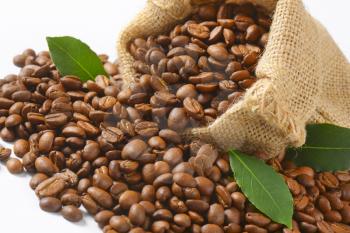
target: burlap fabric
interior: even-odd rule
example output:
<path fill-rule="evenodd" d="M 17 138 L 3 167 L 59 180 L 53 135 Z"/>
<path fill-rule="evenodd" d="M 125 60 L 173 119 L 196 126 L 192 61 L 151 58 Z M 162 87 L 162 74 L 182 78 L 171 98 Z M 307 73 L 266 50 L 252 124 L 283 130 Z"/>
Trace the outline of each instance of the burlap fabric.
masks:
<path fill-rule="evenodd" d="M 287 146 L 298 147 L 304 144 L 306 136 L 305 125 L 311 123 L 330 123 L 345 127 L 350 127 L 350 67 L 348 62 L 333 40 L 320 23 L 310 16 L 305 9 L 301 0 L 249 0 L 254 4 L 258 4 L 273 12 L 273 19 L 268 44 L 257 66 L 256 73 L 259 79 L 247 92 L 242 100 L 233 106 L 212 124 L 205 128 L 196 128 L 189 131 L 185 136 L 198 137 L 216 144 L 223 149 L 235 148 L 251 153 L 258 152 L 266 154 L 272 157 L 283 151 Z M 132 67 L 133 59 L 127 50 L 128 42 L 135 37 L 142 37 L 163 33 L 179 21 L 189 15 L 191 11 L 201 0 L 171 0 L 153 0 L 148 2 L 147 6 L 121 34 L 118 43 L 118 51 L 120 59 L 120 67 L 127 84 L 131 81 L 134 74 Z M 247 2 L 248 0 L 229 0 L 228 2 Z"/>

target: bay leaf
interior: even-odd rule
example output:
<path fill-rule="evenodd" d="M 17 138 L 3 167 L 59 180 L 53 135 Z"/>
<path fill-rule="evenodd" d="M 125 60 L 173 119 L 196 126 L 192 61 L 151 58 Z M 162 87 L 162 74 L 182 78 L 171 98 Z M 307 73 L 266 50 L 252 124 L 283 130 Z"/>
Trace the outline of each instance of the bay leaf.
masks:
<path fill-rule="evenodd" d="M 79 77 L 82 81 L 94 80 L 97 75 L 106 75 L 104 68 L 101 61 L 94 51 L 92 51 L 88 45 L 77 39 L 73 37 L 67 36 L 61 37 L 48 37 L 46 38 L 49 48 L 50 53 L 53 61 L 59 71 L 63 75 L 75 75 Z"/>
<path fill-rule="evenodd" d="M 274 221 L 285 225 L 289 228 L 292 228 L 293 205 L 293 198 L 288 188 L 281 175 L 276 172 L 273 168 L 264 163 L 263 161 L 235 150 L 229 150 L 230 160 L 230 164 L 237 183 L 245 195 L 253 205 L 263 213 Z"/>
<path fill-rule="evenodd" d="M 346 170 L 350 169 L 350 129 L 328 124 L 315 124 L 313 125 L 308 125 L 306 129 L 307 133 L 306 143 L 301 148 L 292 148 L 288 150 L 288 157 L 292 159 L 298 166 L 309 166 L 313 168 L 317 171 L 325 171 Z"/>

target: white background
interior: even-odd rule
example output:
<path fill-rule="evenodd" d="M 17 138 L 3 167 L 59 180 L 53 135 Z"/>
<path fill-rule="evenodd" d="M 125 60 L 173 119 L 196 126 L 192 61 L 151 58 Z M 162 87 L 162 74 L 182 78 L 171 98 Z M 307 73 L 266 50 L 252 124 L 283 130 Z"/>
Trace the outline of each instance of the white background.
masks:
<path fill-rule="evenodd" d="M 45 37 L 49 36 L 70 35 L 78 38 L 90 45 L 97 53 L 108 53 L 113 60 L 115 56 L 115 42 L 118 33 L 122 28 L 145 4 L 146 0 L 0 0 L 0 78 L 10 73 L 15 73 L 19 71 L 12 65 L 12 57 L 26 48 L 32 48 L 38 51 L 47 49 Z M 74 224 L 68 222 L 58 215 L 42 212 L 38 206 L 38 202 L 34 193 L 29 187 L 29 176 L 25 175 L 17 176 L 10 175 L 4 166 L 0 164 L 0 233 L 18 233 L 22 232 L 51 233 L 78 233 L 101 232 L 91 217 L 87 217 L 82 223 Z M 349 27 L 350 17 L 349 13 L 350 1 L 344 0 L 304 0 L 308 10 L 325 25 L 346 56 L 350 59 L 350 32 Z"/>

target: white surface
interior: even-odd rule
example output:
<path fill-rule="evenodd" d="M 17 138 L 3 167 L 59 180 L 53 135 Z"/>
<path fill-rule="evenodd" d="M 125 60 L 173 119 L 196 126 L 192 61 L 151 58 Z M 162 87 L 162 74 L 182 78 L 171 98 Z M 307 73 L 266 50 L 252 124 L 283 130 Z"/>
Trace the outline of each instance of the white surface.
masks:
<path fill-rule="evenodd" d="M 69 35 L 79 38 L 88 44 L 98 53 L 108 53 L 114 60 L 115 56 L 115 40 L 120 29 L 144 6 L 145 0 L 30 0 L 0 0 L 0 78 L 10 73 L 17 73 L 17 69 L 12 64 L 12 57 L 26 48 L 33 48 L 38 51 L 47 49 L 45 38 L 47 36 Z M 79 224 L 73 224 L 66 221 L 60 216 L 43 212 L 39 209 L 37 199 L 34 193 L 29 187 L 29 176 L 11 176 L 4 165 L 0 165 L 0 233 L 18 233 L 22 232 L 51 233 L 79 233 L 100 232 L 94 221 L 89 217 Z M 303 0 L 310 12 L 326 26 L 344 53 L 350 59 L 350 32 L 348 24 L 350 17 L 348 10 L 350 6 L 350 1 L 342 0 Z"/>

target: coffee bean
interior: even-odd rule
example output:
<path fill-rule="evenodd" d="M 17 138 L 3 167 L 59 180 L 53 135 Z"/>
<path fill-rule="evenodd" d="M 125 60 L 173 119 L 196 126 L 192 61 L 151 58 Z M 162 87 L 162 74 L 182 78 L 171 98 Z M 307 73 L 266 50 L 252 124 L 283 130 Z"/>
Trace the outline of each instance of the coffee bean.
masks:
<path fill-rule="evenodd" d="M 45 116 L 45 121 L 48 126 L 52 128 L 58 127 L 62 126 L 67 123 L 68 118 L 66 114 L 62 113 L 53 113 Z"/>
<path fill-rule="evenodd" d="M 324 173 L 319 174 L 319 179 L 323 185 L 324 185 L 328 188 L 337 188 L 339 186 L 339 182 L 338 180 L 332 173 L 328 172 L 324 172 Z"/>
<path fill-rule="evenodd" d="M 296 177 L 298 182 L 302 185 L 306 187 L 311 187 L 315 185 L 315 182 L 313 178 L 305 174 L 302 174 Z"/>
<path fill-rule="evenodd" d="M 14 154 L 18 157 L 22 158 L 28 151 L 29 153 L 29 142 L 26 140 L 22 139 L 18 139 L 14 144 L 13 148 Z"/>
<path fill-rule="evenodd" d="M 113 228 L 114 229 L 118 232 L 123 233 L 127 233 L 131 229 L 131 225 L 130 221 L 127 216 L 122 215 L 120 216 L 114 216 L 110 219 L 109 223 Z"/>
<path fill-rule="evenodd" d="M 103 207 L 108 209 L 112 208 L 113 204 L 113 200 L 111 195 L 107 192 L 102 189 L 101 189 L 97 187 L 89 187 L 87 191 L 87 192 L 97 203 Z"/>
<path fill-rule="evenodd" d="M 11 153 L 11 149 L 2 147 L 1 145 L 0 148 L 0 161 L 2 162 L 7 161 L 10 157 Z"/>
<path fill-rule="evenodd" d="M 269 232 L 265 229 L 252 224 L 247 224 L 246 226 L 245 224 L 244 231 L 249 232 L 261 233 L 265 233 Z"/>
<path fill-rule="evenodd" d="M 61 196 L 61 200 L 62 204 L 66 206 L 67 205 L 71 205 L 75 206 L 79 208 L 81 204 L 81 197 L 75 193 L 66 193 Z"/>
<path fill-rule="evenodd" d="M 139 204 L 133 204 L 130 208 L 128 217 L 129 217 L 131 223 L 137 226 L 142 226 L 144 223 L 146 219 L 146 212 L 143 206 Z"/>
<path fill-rule="evenodd" d="M 140 200 L 140 194 L 137 192 L 129 190 L 123 192 L 119 198 L 119 202 L 121 206 L 121 208 L 126 209 L 130 209 L 132 205 L 138 203 Z"/>
<path fill-rule="evenodd" d="M 320 232 L 322 233 L 331 232 L 333 231 L 331 227 L 327 222 L 323 221 L 319 221 L 318 223 L 317 221 L 317 227 L 319 231 Z"/>
<path fill-rule="evenodd" d="M 154 122 L 146 121 L 142 121 L 140 122 L 135 124 L 135 132 L 140 135 L 144 137 L 150 137 L 154 136 L 158 133 L 159 129 L 158 124 Z"/>
<path fill-rule="evenodd" d="M 341 210 L 342 222 L 344 222 L 345 224 L 349 224 L 350 222 L 350 206 L 346 206 Z"/>
<path fill-rule="evenodd" d="M 187 116 L 184 108 L 175 108 L 169 113 L 168 122 L 168 127 L 173 130 L 177 131 L 181 131 L 187 126 L 188 122 L 188 118 Z"/>
<path fill-rule="evenodd" d="M 56 198 L 52 197 L 45 197 L 40 200 L 40 208 L 45 211 L 48 212 L 59 212 L 61 209 L 62 208 L 62 204 L 60 200 Z"/>
<path fill-rule="evenodd" d="M 1 97 L 0 98 L 0 108 L 3 109 L 8 109 L 16 102 L 12 100 L 7 98 Z"/>
<path fill-rule="evenodd" d="M 204 233 L 224 233 L 224 232 L 218 225 L 214 224 L 207 224 L 201 227 L 201 232 Z"/>
<path fill-rule="evenodd" d="M 183 187 L 189 187 L 193 188 L 196 187 L 196 182 L 192 175 L 191 175 L 187 173 L 175 173 L 173 176 L 173 181 L 177 183 L 179 185 Z"/>
<path fill-rule="evenodd" d="M 186 111 L 188 115 L 194 118 L 199 120 L 203 118 L 204 116 L 204 112 L 202 107 L 198 102 L 198 101 L 192 98 L 188 97 L 186 97 L 183 102 L 185 111 Z"/>
<path fill-rule="evenodd" d="M 23 166 L 20 160 L 19 160 L 15 158 L 11 158 L 7 160 L 6 165 L 7 168 L 10 173 L 15 174 L 19 174 L 23 172 Z"/>
<path fill-rule="evenodd" d="M 238 209 L 240 210 L 244 209 L 246 200 L 246 198 L 242 193 L 238 192 L 235 192 L 231 194 L 232 201 L 234 206 Z"/>
<path fill-rule="evenodd" d="M 114 212 L 107 210 L 103 210 L 99 212 L 94 216 L 94 220 L 100 225 L 98 226 L 104 226 L 108 224 L 110 220 L 114 215 Z"/>
<path fill-rule="evenodd" d="M 107 190 L 112 186 L 113 182 L 113 180 L 106 174 L 100 173 L 98 173 L 93 175 L 93 186 L 95 186 L 102 189 Z"/>
<path fill-rule="evenodd" d="M 82 220 L 83 216 L 81 211 L 76 207 L 72 205 L 67 205 L 69 206 L 64 206 L 61 211 L 62 216 L 67 220 L 73 222 L 78 222 Z"/>
<path fill-rule="evenodd" d="M 257 25 L 253 24 L 248 27 L 246 31 L 246 35 L 245 39 L 250 42 L 254 42 L 259 39 L 261 33 L 260 29 Z"/>
<path fill-rule="evenodd" d="M 82 196 L 81 201 L 82 199 L 82 204 L 89 214 L 94 215 L 98 213 L 98 212 L 102 210 L 102 207 L 97 204 L 90 195 L 86 194 Z"/>
<path fill-rule="evenodd" d="M 207 202 L 200 200 L 187 200 L 186 203 L 186 205 L 189 209 L 194 211 L 199 212 L 207 211 L 209 208 L 209 204 Z"/>
<path fill-rule="evenodd" d="M 73 126 L 74 125 L 70 126 L 67 126 L 63 128 L 62 133 L 65 137 L 75 137 L 84 138 L 86 137 L 86 133 L 85 133 L 84 129 L 81 128 L 77 126 Z"/>
<path fill-rule="evenodd" d="M 219 226 L 224 224 L 225 217 L 224 212 L 224 207 L 220 204 L 211 204 L 208 213 L 208 222 L 214 224 L 219 225 Z"/>
<path fill-rule="evenodd" d="M 209 36 L 209 28 L 206 28 L 208 27 L 197 24 L 192 23 L 187 26 L 187 30 L 189 34 L 200 39 L 207 39 Z"/>
<path fill-rule="evenodd" d="M 342 199 L 345 201 L 350 201 L 350 184 L 344 184 L 346 185 L 342 186 L 342 190 L 341 188 L 342 194 Z"/>
<path fill-rule="evenodd" d="M 174 222 L 178 225 L 182 227 L 187 228 L 191 226 L 191 221 L 190 217 L 186 214 L 183 214 L 179 213 L 181 214 L 176 214 L 174 217 Z"/>
<path fill-rule="evenodd" d="M 159 131 L 159 136 L 166 140 L 168 142 L 174 143 L 177 144 L 181 142 L 181 138 L 179 134 L 176 131 L 168 129 L 163 129 Z"/>
<path fill-rule="evenodd" d="M 39 141 L 39 151 L 42 153 L 46 153 L 50 152 L 52 148 L 54 143 L 54 139 L 55 135 L 53 131 L 48 131 L 44 133 L 43 133 L 40 138 Z"/>
<path fill-rule="evenodd" d="M 35 167 L 38 172 L 43 173 L 49 176 L 53 175 L 53 174 L 58 172 L 58 168 L 54 165 L 50 159 L 46 157 L 40 157 L 35 160 Z"/>
<path fill-rule="evenodd" d="M 92 141 L 92 142 L 86 144 L 82 152 L 82 158 L 85 160 L 89 161 L 93 161 L 99 156 L 100 152 L 100 147 L 98 143 Z"/>
<path fill-rule="evenodd" d="M 12 128 L 10 127 L 14 127 L 18 125 L 22 122 L 22 117 L 20 115 L 16 114 L 13 114 L 9 116 L 6 119 L 5 123 L 5 127 Z"/>
<path fill-rule="evenodd" d="M 263 227 L 269 224 L 271 221 L 270 219 L 259 213 L 248 212 L 247 214 L 246 212 L 245 218 L 248 223 L 256 225 L 260 227 Z"/>
<path fill-rule="evenodd" d="M 130 159 L 137 160 L 142 154 L 146 152 L 148 147 L 146 143 L 143 141 L 139 139 L 135 139 L 126 144 L 123 149 L 121 153 L 122 158 L 126 159 Z"/>
<path fill-rule="evenodd" d="M 208 54 L 211 56 L 215 59 L 220 61 L 224 61 L 228 60 L 229 56 L 229 54 L 225 47 L 219 44 L 213 44 L 215 45 L 210 45 L 207 50 Z"/>

